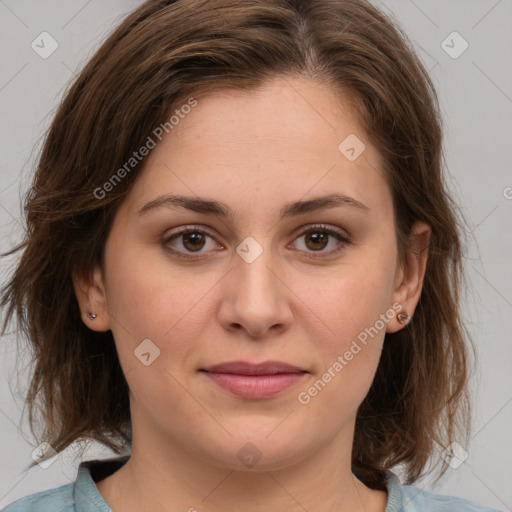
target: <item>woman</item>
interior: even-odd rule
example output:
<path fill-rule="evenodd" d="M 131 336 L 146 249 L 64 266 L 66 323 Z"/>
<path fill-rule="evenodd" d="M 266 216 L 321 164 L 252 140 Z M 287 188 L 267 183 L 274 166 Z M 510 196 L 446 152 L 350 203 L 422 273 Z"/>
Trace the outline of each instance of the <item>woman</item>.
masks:
<path fill-rule="evenodd" d="M 468 337 L 461 322 L 458 297 L 462 277 L 460 235 L 455 208 L 446 189 L 441 167 L 442 133 L 435 89 L 400 29 L 365 0 L 147 1 L 128 16 L 95 54 L 68 91 L 50 128 L 26 205 L 28 229 L 21 260 L 2 296 L 10 319 L 15 316 L 35 349 L 35 368 L 28 399 L 30 411 L 41 401 L 47 455 L 59 453 L 76 440 L 95 439 L 119 453 L 128 447 L 130 454 L 107 461 L 83 461 L 74 483 L 29 496 L 8 506 L 5 512 L 45 510 L 85 511 L 266 510 L 353 511 L 492 510 L 460 498 L 440 496 L 410 485 L 423 474 L 437 444 L 442 447 L 441 474 L 450 466 L 449 454 L 468 440 Z M 408 485 L 402 485 L 391 469 L 402 464 Z"/>

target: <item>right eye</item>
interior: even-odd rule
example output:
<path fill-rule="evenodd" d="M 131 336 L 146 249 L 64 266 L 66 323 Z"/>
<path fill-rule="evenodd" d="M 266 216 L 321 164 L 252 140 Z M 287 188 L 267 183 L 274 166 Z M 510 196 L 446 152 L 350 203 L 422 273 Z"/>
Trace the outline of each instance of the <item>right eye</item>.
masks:
<path fill-rule="evenodd" d="M 186 228 L 166 236 L 162 243 L 169 251 L 179 257 L 183 258 L 196 259 L 201 256 L 202 253 L 207 252 L 202 250 L 207 244 L 207 237 L 214 241 L 213 237 L 206 229 L 195 226 L 187 226 Z M 178 248 L 170 242 L 179 241 L 178 246 L 182 246 Z M 210 245 L 213 247 L 220 245 L 215 243 Z M 194 256 L 193 254 L 198 254 L 198 256 Z M 190 254 L 186 254 L 188 250 Z"/>

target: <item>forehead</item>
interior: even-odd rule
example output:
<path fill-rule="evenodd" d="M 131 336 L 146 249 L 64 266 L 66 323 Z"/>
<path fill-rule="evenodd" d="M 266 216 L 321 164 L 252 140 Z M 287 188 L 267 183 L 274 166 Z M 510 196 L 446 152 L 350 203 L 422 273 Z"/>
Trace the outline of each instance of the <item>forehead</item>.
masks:
<path fill-rule="evenodd" d="M 222 90 L 202 95 L 193 95 L 198 104 L 192 109 L 181 109 L 178 104 L 179 122 L 167 133 L 146 158 L 144 169 L 135 186 L 137 193 L 144 189 L 144 199 L 159 193 L 170 192 L 227 197 L 231 196 L 242 203 L 263 194 L 276 200 L 289 192 L 290 200 L 305 196 L 310 189 L 313 195 L 336 191 L 352 195 L 363 203 L 369 202 L 380 208 L 389 207 L 390 195 L 383 177 L 381 157 L 368 139 L 361 126 L 351 97 L 339 93 L 327 85 L 300 78 L 278 78 L 253 91 Z"/>
<path fill-rule="evenodd" d="M 216 144 L 221 140 L 225 144 L 243 144 L 249 149 L 265 142 L 265 154 L 269 151 L 283 151 L 291 147 L 296 151 L 305 143 L 307 148 L 318 144 L 322 140 L 322 146 L 331 145 L 331 149 L 337 150 L 340 140 L 350 133 L 357 132 L 361 139 L 365 138 L 357 115 L 353 96 L 340 93 L 327 84 L 300 77 L 278 77 L 266 82 L 258 88 L 249 90 L 240 90 L 228 89 L 197 95 L 198 107 L 183 119 L 173 132 L 174 137 L 166 137 L 182 144 L 201 142 L 205 144 Z"/>

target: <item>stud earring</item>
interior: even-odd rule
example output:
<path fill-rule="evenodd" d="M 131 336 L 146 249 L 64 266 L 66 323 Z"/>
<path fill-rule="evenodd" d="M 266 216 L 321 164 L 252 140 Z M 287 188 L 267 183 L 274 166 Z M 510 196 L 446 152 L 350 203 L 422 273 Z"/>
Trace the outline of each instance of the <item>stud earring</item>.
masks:
<path fill-rule="evenodd" d="M 96 314 L 89 311 L 87 311 L 87 315 L 90 320 L 94 320 L 97 316 Z"/>
<path fill-rule="evenodd" d="M 398 322 L 403 325 L 404 324 L 405 324 L 409 317 L 409 315 L 408 314 L 404 312 L 400 312 L 399 314 L 398 312 L 397 318 Z"/>

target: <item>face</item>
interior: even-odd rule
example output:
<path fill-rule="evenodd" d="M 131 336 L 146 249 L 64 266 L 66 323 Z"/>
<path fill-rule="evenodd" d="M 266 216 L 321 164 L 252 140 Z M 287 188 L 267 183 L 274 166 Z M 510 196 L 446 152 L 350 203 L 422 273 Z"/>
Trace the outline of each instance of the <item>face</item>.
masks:
<path fill-rule="evenodd" d="M 385 334 L 399 328 L 394 314 L 403 307 L 412 313 L 404 281 L 407 275 L 398 264 L 391 192 L 383 177 L 381 159 L 363 132 L 348 100 L 327 86 L 298 78 L 274 80 L 252 92 L 218 92 L 196 97 L 197 103 L 146 157 L 145 166 L 116 215 L 105 249 L 104 274 L 95 273 L 96 284 L 83 300 L 99 314 L 90 328 L 112 330 L 123 371 L 129 384 L 134 441 L 163 450 L 181 450 L 223 467 L 240 469 L 252 456 L 261 470 L 282 468 L 334 444 L 350 452 L 356 411 L 368 391 L 376 371 Z M 249 375 L 256 364 L 272 361 L 283 364 L 260 367 L 261 375 Z M 311 200 L 336 195 L 346 198 L 322 204 Z M 216 364 L 244 361 L 247 365 L 213 369 Z M 170 195 L 187 197 L 196 203 L 171 202 Z M 218 212 L 204 206 L 203 200 L 223 204 Z"/>

